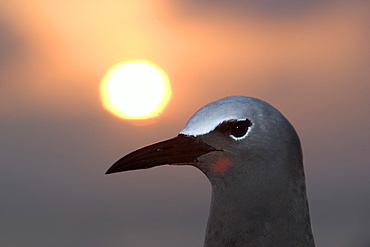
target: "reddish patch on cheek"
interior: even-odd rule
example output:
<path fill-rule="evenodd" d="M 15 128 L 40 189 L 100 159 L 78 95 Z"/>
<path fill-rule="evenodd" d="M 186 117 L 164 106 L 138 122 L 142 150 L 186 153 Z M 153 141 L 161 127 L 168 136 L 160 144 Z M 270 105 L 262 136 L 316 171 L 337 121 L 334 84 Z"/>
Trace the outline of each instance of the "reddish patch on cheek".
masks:
<path fill-rule="evenodd" d="M 213 169 L 212 170 L 215 175 L 223 175 L 230 169 L 231 163 L 229 159 L 225 158 L 219 158 L 217 159 L 216 159 L 213 165 Z"/>

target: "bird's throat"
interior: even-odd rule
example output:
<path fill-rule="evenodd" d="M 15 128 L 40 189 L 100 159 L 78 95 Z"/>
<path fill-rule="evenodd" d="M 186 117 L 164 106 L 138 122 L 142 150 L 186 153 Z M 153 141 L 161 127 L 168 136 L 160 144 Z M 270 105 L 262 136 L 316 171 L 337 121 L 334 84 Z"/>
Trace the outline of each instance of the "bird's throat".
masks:
<path fill-rule="evenodd" d="M 209 216 L 205 242 L 205 247 L 247 247 L 251 246 L 256 247 L 265 247 L 269 246 L 278 247 L 295 247 L 299 246 L 310 247 L 314 247 L 306 198 L 301 201 L 294 201 L 290 198 L 296 198 L 289 193 L 272 194 L 259 197 L 257 194 L 250 195 L 248 192 L 244 194 L 236 193 L 233 188 L 228 189 L 223 187 L 221 192 L 219 187 L 213 186 L 213 190 L 210 214 Z"/>

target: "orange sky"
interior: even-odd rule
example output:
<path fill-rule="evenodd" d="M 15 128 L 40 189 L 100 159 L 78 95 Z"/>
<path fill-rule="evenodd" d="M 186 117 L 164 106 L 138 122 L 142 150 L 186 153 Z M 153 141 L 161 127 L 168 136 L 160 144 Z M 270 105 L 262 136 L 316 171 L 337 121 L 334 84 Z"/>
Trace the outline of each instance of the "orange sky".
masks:
<path fill-rule="evenodd" d="M 96 89 L 97 84 L 109 67 L 118 62 L 130 59 L 143 58 L 156 63 L 168 73 L 172 81 L 175 93 L 173 106 L 184 105 L 189 94 L 195 99 L 202 98 L 210 83 L 217 84 L 210 96 L 217 99 L 225 94 L 256 94 L 264 98 L 279 84 L 285 85 L 289 83 L 298 84 L 304 101 L 309 101 L 319 92 L 320 98 L 335 91 L 350 93 L 349 97 L 357 93 L 356 88 L 347 81 L 359 70 L 366 73 L 363 68 L 369 56 L 367 45 L 369 40 L 368 29 L 365 24 L 368 17 L 360 12 L 365 4 L 340 4 L 282 15 L 268 16 L 249 10 L 248 15 L 240 15 L 238 10 L 225 11 L 218 9 L 207 12 L 180 11 L 180 5 L 170 1 L 164 2 L 159 7 L 150 1 L 113 1 L 109 3 L 102 1 L 82 2 L 76 3 L 72 1 L 16 1 L 6 4 L 5 13 L 8 24 L 22 41 L 23 57 L 8 68 L 11 72 L 22 70 L 22 83 L 16 78 L 9 78 L 28 92 L 26 97 L 37 98 L 44 98 L 50 104 L 60 108 L 67 107 L 67 115 L 71 112 L 70 101 L 75 108 L 77 103 L 72 99 L 64 101 L 58 97 L 72 94 L 81 95 L 83 90 L 86 97 Z M 52 81 L 56 74 L 64 79 L 63 83 Z M 337 99 L 327 107 L 342 103 L 343 99 Z M 364 90 L 367 85 L 358 85 L 360 91 Z M 198 104 L 204 104 L 210 100 L 200 100 Z"/>

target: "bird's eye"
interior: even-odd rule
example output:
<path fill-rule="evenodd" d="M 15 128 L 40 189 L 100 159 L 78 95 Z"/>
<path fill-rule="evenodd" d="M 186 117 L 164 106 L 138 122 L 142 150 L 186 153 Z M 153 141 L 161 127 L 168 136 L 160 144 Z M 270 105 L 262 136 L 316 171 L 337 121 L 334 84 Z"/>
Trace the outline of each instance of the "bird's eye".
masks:
<path fill-rule="evenodd" d="M 235 139 L 241 139 L 239 138 L 246 136 L 244 135 L 248 132 L 248 128 L 253 124 L 247 119 L 242 121 L 237 121 L 233 123 L 230 127 L 230 135 Z"/>

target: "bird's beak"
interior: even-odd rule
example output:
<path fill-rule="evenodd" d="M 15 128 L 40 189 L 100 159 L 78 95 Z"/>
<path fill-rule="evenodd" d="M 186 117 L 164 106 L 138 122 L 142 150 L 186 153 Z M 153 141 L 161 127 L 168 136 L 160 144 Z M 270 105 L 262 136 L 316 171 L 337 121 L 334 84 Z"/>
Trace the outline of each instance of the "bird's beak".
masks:
<path fill-rule="evenodd" d="M 119 172 L 140 169 L 144 169 L 167 164 L 177 164 L 196 163 L 198 157 L 205 154 L 217 150 L 197 138 L 180 134 L 177 137 L 147 146 L 137 150 L 123 157 L 116 162 L 107 170 L 106 174 L 116 173 Z"/>

